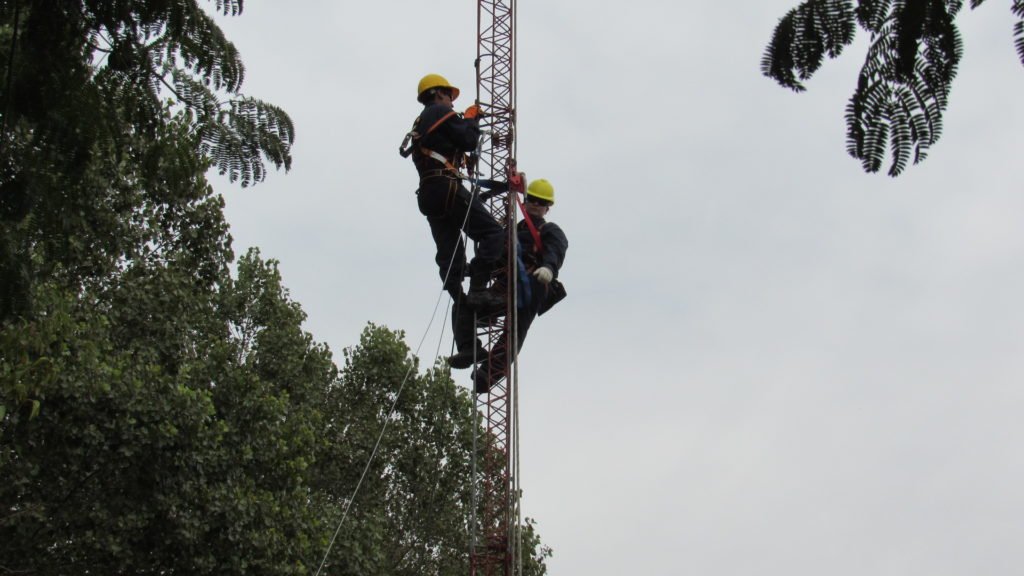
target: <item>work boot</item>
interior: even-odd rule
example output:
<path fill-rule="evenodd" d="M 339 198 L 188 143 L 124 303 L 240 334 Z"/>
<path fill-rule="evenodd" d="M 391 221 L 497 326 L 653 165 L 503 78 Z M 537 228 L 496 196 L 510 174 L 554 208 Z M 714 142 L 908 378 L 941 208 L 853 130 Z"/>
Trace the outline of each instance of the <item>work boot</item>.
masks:
<path fill-rule="evenodd" d="M 470 276 L 469 290 L 465 300 L 466 304 L 480 315 L 485 314 L 492 314 L 497 310 L 505 306 L 505 300 L 504 296 L 496 292 L 494 288 L 488 289 L 487 286 L 491 278 L 491 274 L 490 270 L 481 271 L 476 268 Z"/>
<path fill-rule="evenodd" d="M 467 346 L 448 358 L 448 363 L 451 368 L 456 369 L 465 369 L 471 367 L 474 363 L 474 353 L 475 355 L 475 362 L 482 362 L 487 360 L 489 352 L 485 349 L 478 339 L 475 345 L 475 351 L 473 346 Z"/>
<path fill-rule="evenodd" d="M 467 295 L 465 300 L 467 305 L 479 314 L 492 314 L 501 310 L 505 307 L 505 298 L 501 295 L 490 289 L 471 290 Z"/>
<path fill-rule="evenodd" d="M 490 367 L 489 363 L 483 363 L 472 372 L 471 377 L 474 383 L 474 389 L 477 394 L 484 394 L 489 392 L 493 385 L 490 375 Z"/>

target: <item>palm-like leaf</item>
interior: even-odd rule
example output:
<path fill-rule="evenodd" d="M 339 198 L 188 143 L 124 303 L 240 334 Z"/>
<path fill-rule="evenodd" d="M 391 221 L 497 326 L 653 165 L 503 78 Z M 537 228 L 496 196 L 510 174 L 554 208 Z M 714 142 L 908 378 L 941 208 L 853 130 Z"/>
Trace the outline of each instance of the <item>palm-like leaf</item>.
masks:
<path fill-rule="evenodd" d="M 860 0 L 856 9 L 857 21 L 865 30 L 876 34 L 880 32 L 882 27 L 888 19 L 892 2 L 891 0 Z"/>
<path fill-rule="evenodd" d="M 892 160 L 888 173 L 892 177 L 900 174 L 911 160 L 916 164 L 925 158 L 928 150 L 941 135 L 942 115 L 948 101 L 948 94 L 962 51 L 958 34 L 947 11 L 947 6 L 940 0 L 931 0 L 925 9 L 910 16 L 891 15 L 872 42 L 855 91 L 847 108 L 847 151 L 860 161 L 867 172 L 877 172 L 880 168 L 889 149 Z"/>
<path fill-rule="evenodd" d="M 222 103 L 208 86 L 191 77 L 188 73 L 179 70 L 173 73 L 175 92 L 187 108 L 195 114 L 195 130 L 202 152 L 209 155 L 220 174 L 228 176 L 231 181 L 241 180 L 243 187 L 262 180 L 266 174 L 261 159 L 263 155 L 279 168 L 290 169 L 291 161 L 289 151 L 294 138 L 294 126 L 287 114 L 280 108 L 252 98 L 240 97 Z"/>
<path fill-rule="evenodd" d="M 805 89 L 801 82 L 810 78 L 820 67 L 826 54 L 831 58 L 837 57 L 845 46 L 853 41 L 855 26 L 852 0 L 807 0 L 791 11 L 780 21 L 761 61 L 761 69 L 764 74 L 774 79 L 782 85 L 799 92 Z"/>
<path fill-rule="evenodd" d="M 963 52 L 962 41 L 954 19 L 964 5 L 964 0 L 860 0 L 854 10 L 850 2 L 809 0 L 787 13 L 777 27 L 761 61 L 762 72 L 783 86 L 798 91 L 805 89 L 800 81 L 806 80 L 820 67 L 825 53 L 833 57 L 853 38 L 853 28 L 858 24 L 871 34 L 871 43 L 859 75 L 858 84 L 846 108 L 847 150 L 870 172 L 879 171 L 887 156 L 891 157 L 888 172 L 892 177 L 899 174 L 910 164 L 924 160 L 930 147 L 938 141 L 942 127 L 942 118 Z M 1012 11 L 1019 18 L 1014 27 L 1014 41 L 1020 60 L 1024 64 L 1024 0 L 1013 0 Z M 979 7 L 985 0 L 970 0 L 971 8 Z"/>
<path fill-rule="evenodd" d="M 158 109 L 162 92 L 168 88 L 195 121 L 193 128 L 199 139 L 201 151 L 211 155 L 211 160 L 221 173 L 247 186 L 264 178 L 263 156 L 278 167 L 291 168 L 290 148 L 295 134 L 291 122 L 280 108 L 244 96 L 239 93 L 246 72 L 239 53 L 208 14 L 193 0 L 136 0 L 123 10 L 106 0 L 86 0 L 87 9 L 84 14 L 94 45 L 108 44 L 110 48 L 106 67 L 100 67 L 98 76 L 122 77 L 116 95 L 124 99 L 141 102 L 148 100 L 150 109 Z M 227 15 L 241 14 L 243 0 L 216 0 L 216 10 Z"/>
<path fill-rule="evenodd" d="M 1012 12 L 1018 17 L 1018 21 L 1014 24 L 1014 36 L 1016 49 L 1020 60 L 1024 65 L 1024 0 L 1014 0 L 1012 8 Z"/>

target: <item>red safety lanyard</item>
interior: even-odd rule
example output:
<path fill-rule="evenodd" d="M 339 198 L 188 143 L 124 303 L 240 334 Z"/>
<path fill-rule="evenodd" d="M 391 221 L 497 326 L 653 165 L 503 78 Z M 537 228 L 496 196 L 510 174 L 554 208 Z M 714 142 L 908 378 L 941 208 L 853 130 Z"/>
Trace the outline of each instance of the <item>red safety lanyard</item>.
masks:
<path fill-rule="evenodd" d="M 515 196 L 521 212 L 522 212 L 525 222 L 535 242 L 534 252 L 542 252 L 543 247 L 540 235 L 538 230 L 533 223 L 529 215 L 526 211 L 523 203 L 518 194 L 515 195 Z"/>

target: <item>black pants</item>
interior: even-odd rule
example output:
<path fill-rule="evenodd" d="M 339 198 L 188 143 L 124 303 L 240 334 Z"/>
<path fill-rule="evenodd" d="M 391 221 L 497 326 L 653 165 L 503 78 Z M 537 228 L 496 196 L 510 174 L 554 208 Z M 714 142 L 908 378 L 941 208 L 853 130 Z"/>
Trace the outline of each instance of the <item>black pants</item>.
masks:
<path fill-rule="evenodd" d="M 525 341 L 527 333 L 538 315 L 543 304 L 549 296 L 550 287 L 541 283 L 530 274 L 529 278 L 531 297 L 529 301 L 521 302 L 517 311 L 516 320 L 517 351 L 521 351 Z M 482 364 L 480 370 L 491 377 L 498 372 L 492 370 L 493 365 L 497 371 L 505 361 L 507 353 L 511 352 L 510 348 L 504 346 L 505 340 L 501 338 L 495 348 L 498 352 L 492 353 L 488 360 Z"/>
<path fill-rule="evenodd" d="M 444 287 L 452 296 L 455 303 L 453 311 L 452 322 L 456 345 L 460 350 L 472 344 L 475 334 L 471 311 L 464 304 L 462 294 L 462 282 L 467 274 L 471 277 L 470 289 L 483 288 L 496 267 L 502 255 L 504 240 L 503 228 L 488 211 L 480 200 L 473 197 L 458 179 L 444 176 L 437 176 L 421 180 L 417 195 L 419 211 L 427 218 L 436 247 L 435 258 Z M 473 259 L 467 265 L 466 252 L 461 234 L 463 230 L 477 245 Z"/>

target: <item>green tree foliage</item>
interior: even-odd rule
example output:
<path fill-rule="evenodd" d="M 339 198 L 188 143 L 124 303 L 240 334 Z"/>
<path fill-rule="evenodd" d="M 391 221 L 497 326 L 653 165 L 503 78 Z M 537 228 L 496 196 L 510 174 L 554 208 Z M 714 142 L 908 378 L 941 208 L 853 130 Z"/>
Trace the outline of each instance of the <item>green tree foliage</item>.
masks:
<path fill-rule="evenodd" d="M 964 4 L 962 0 L 828 0 L 806 0 L 785 15 L 778 25 L 762 59 L 762 72 L 784 86 L 800 92 L 805 89 L 803 85 L 821 66 L 825 56 L 835 58 L 852 42 L 858 25 L 871 34 L 871 43 L 854 92 L 846 109 L 847 147 L 849 154 L 860 161 L 867 172 L 877 172 L 888 155 L 891 159 L 888 175 L 898 176 L 911 160 L 915 164 L 925 159 L 928 150 L 940 137 L 944 112 L 963 51 L 963 45 L 955 20 Z M 1013 0 L 1010 9 L 1017 19 L 1012 30 L 1019 58 L 1024 64 L 1024 0 Z M 970 0 L 971 8 L 978 8 L 985 0 Z"/>
<path fill-rule="evenodd" d="M 8 571 L 46 574 L 73 572 L 164 574 L 312 574 L 353 494 L 355 499 L 326 565 L 327 574 L 465 574 L 473 417 L 469 394 L 454 385 L 447 370 L 430 370 L 420 376 L 400 334 L 370 325 L 357 346 L 346 351 L 345 368 L 338 374 L 327 350 L 299 328 L 304 316 L 283 288 L 275 265 L 251 253 L 239 262 L 239 278 L 202 294 L 172 288 L 157 303 L 136 287 L 126 287 L 119 303 L 134 310 L 118 316 L 101 314 L 69 295 L 39 294 L 45 315 L 0 330 L 2 404 L 14 407 L 0 422 L 0 554 Z M 549 550 L 541 544 L 530 520 L 526 521 L 524 575 L 543 576 Z M 156 319 L 164 328 L 138 338 L 122 324 L 139 314 Z M 183 310 L 177 299 L 204 300 L 193 312 L 213 315 L 202 321 L 168 312 Z M 189 341 L 176 351 L 155 345 L 155 337 L 171 333 Z M 390 425 L 373 460 L 369 459 L 385 419 Z M 154 282 L 168 281 L 176 272 L 164 268 L 151 274 Z M 354 492 L 367 462 L 372 462 L 359 492 Z"/>
<path fill-rule="evenodd" d="M 248 183 L 262 178 L 260 154 L 287 168 L 291 131 L 283 114 L 240 96 L 226 107 L 211 100 L 218 90 L 234 95 L 244 70 L 237 55 L 195 3 L 179 0 L 0 2 L 0 62 L 7 62 L 0 147 L 0 495 L 0 574 L 309 574 L 315 572 L 338 525 L 341 533 L 327 561 L 330 574 L 466 574 L 473 403 L 443 369 L 420 372 L 400 334 L 370 325 L 339 371 L 329 350 L 301 329 L 306 315 L 287 293 L 276 265 L 254 250 L 235 261 L 222 203 L 204 176 L 212 165 Z M 529 575 L 542 576 L 547 552 L 528 525 Z M 362 475 L 385 421 L 390 426 L 364 479 Z M 218 1 L 216 9 L 237 14 L 242 2 Z M 168 99 L 159 94 L 165 82 L 175 89 Z"/>
<path fill-rule="evenodd" d="M 0 87 L 0 320 L 31 313 L 30 286 L 37 278 L 60 273 L 69 279 L 100 277 L 136 254 L 127 251 L 140 246 L 126 228 L 132 217 L 160 219 L 173 226 L 173 215 L 154 213 L 181 200 L 176 194 L 194 194 L 197 179 L 210 165 L 245 186 L 265 178 L 264 158 L 278 167 L 290 168 L 294 131 L 289 117 L 279 108 L 240 94 L 245 69 L 237 51 L 196 0 L 62 0 L 51 2 L 0 1 L 0 60 L 4 71 Z M 243 2 L 218 0 L 215 7 L 226 14 L 240 14 Z M 182 137 L 195 144 L 183 148 L 173 143 Z M 147 246 L 155 250 L 167 249 L 157 243 Z"/>
<path fill-rule="evenodd" d="M 324 569 L 329 574 L 416 576 L 420 575 L 460 576 L 468 573 L 469 523 L 471 515 L 474 406 L 466 390 L 455 386 L 447 369 L 434 368 L 417 376 L 417 361 L 410 356 L 401 334 L 371 325 L 363 334 L 358 346 L 345 352 L 346 362 L 338 385 L 331 389 L 324 410 L 326 418 L 321 493 L 339 511 L 348 506 L 351 493 L 332 490 L 332 486 L 357 486 L 361 470 L 371 461 L 367 476 L 342 526 L 337 542 Z M 524 523 L 524 576 L 543 576 L 546 572 L 545 560 L 552 552 L 541 543 L 531 519 Z M 359 426 L 359 422 L 373 422 L 372 426 Z M 387 423 L 387 430 L 382 437 L 379 432 Z"/>
<path fill-rule="evenodd" d="M 346 351 L 346 363 L 338 386 L 332 389 L 324 410 L 328 420 L 324 441 L 330 452 L 324 456 L 323 494 L 331 494 L 330 485 L 355 486 L 375 447 L 377 451 L 359 493 L 343 526 L 327 567 L 342 574 L 468 574 L 468 538 L 466 530 L 468 516 L 473 417 L 472 403 L 465 390 L 456 388 L 448 373 L 435 369 L 416 377 L 416 366 L 399 334 L 372 325 L 363 335 L 359 347 Z M 331 497 L 338 509 L 346 508 L 351 493 L 338 493 Z M 376 441 L 386 422 L 388 427 L 378 447 Z M 365 541 L 360 534 L 373 534 L 374 541 Z M 369 426 L 357 426 L 358 422 L 373 423 Z"/>

